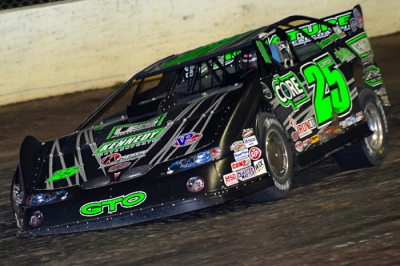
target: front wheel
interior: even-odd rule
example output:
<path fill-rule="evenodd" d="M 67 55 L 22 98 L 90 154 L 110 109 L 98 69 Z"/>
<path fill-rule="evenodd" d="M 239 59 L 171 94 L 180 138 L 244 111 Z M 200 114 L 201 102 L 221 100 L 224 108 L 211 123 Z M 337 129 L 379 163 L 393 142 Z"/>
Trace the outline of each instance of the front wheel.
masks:
<path fill-rule="evenodd" d="M 274 186 L 268 187 L 260 191 L 254 193 L 243 198 L 245 201 L 252 202 L 262 202 L 278 200 L 284 197 L 288 192 L 292 184 L 293 166 L 293 161 L 291 147 L 286 136 L 283 128 L 279 121 L 273 116 L 267 113 L 263 113 L 258 116 L 258 131 L 263 141 L 261 145 L 264 151 L 264 160 L 266 160 L 266 165 L 269 173 L 272 177 L 274 182 Z"/>
<path fill-rule="evenodd" d="M 382 164 L 387 156 L 388 148 L 388 127 L 385 114 L 382 106 L 379 100 L 373 91 L 369 89 L 362 89 L 359 95 L 359 101 L 362 107 L 364 116 L 370 129 L 374 133 L 364 139 L 353 144 L 349 147 L 333 155 L 333 157 L 339 166 L 345 169 L 356 169 L 375 166 Z"/>

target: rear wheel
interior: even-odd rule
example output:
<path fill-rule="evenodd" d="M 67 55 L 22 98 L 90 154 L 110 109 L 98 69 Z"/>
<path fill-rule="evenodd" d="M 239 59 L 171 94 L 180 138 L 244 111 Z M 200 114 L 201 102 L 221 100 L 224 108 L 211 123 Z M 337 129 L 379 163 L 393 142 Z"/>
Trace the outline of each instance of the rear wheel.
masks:
<path fill-rule="evenodd" d="M 261 145 L 265 152 L 263 157 L 266 162 L 266 166 L 274 182 L 274 186 L 269 187 L 242 198 L 246 201 L 251 202 L 261 202 L 272 201 L 280 199 L 286 195 L 291 187 L 292 181 L 293 169 L 292 171 L 293 160 L 291 151 L 291 147 L 286 136 L 283 128 L 279 121 L 273 116 L 266 113 L 261 113 L 258 118 L 259 123 L 258 126 L 258 131 L 263 141 Z"/>
<path fill-rule="evenodd" d="M 363 113 L 369 127 L 373 134 L 360 141 L 353 144 L 349 147 L 333 155 L 333 157 L 339 166 L 345 169 L 356 169 L 375 166 L 382 164 L 386 157 L 388 150 L 388 128 L 385 114 L 382 106 L 379 100 L 373 91 L 369 89 L 362 89 L 359 95 L 359 101 L 362 107 Z"/>

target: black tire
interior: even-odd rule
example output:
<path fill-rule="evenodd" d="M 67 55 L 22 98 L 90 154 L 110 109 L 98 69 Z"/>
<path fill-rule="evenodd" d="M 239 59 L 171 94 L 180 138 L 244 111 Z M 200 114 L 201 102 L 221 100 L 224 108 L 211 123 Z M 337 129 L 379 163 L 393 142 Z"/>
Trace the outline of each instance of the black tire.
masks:
<path fill-rule="evenodd" d="M 292 183 L 293 169 L 293 163 L 292 150 L 289 142 L 286 136 L 284 129 L 278 120 L 273 116 L 267 113 L 260 113 L 257 118 L 258 124 L 258 132 L 262 140 L 261 147 L 263 151 L 263 157 L 267 168 L 274 181 L 274 186 L 269 187 L 244 197 L 243 200 L 250 202 L 255 202 L 257 203 L 278 200 L 284 197 L 290 189 Z"/>
<path fill-rule="evenodd" d="M 362 89 L 359 94 L 358 98 L 360 103 L 366 120 L 373 134 L 366 138 L 353 144 L 347 148 L 333 155 L 333 157 L 336 161 L 338 165 L 344 169 L 357 169 L 376 166 L 382 164 L 387 156 L 388 148 L 388 127 L 385 113 L 381 104 L 375 93 L 370 89 Z"/>

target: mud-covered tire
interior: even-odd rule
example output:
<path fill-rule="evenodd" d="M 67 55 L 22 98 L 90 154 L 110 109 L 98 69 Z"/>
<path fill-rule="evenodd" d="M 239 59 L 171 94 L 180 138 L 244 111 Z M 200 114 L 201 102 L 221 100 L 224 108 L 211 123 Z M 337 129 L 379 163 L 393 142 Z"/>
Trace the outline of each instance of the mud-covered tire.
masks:
<path fill-rule="evenodd" d="M 274 182 L 274 186 L 268 187 L 245 197 L 242 199 L 248 202 L 264 202 L 278 200 L 284 197 L 288 192 L 292 184 L 293 168 L 293 159 L 290 144 L 286 136 L 284 129 L 278 120 L 273 116 L 267 113 L 260 113 L 257 118 L 258 124 L 258 132 L 261 137 L 262 141 L 260 145 L 263 151 L 263 158 L 268 171 L 272 177 Z"/>
<path fill-rule="evenodd" d="M 387 156 L 388 148 L 388 127 L 385 113 L 381 104 L 375 93 L 370 89 L 362 89 L 359 94 L 358 98 L 362 108 L 364 116 L 373 134 L 366 138 L 355 143 L 343 150 L 333 155 L 333 157 L 336 161 L 338 165 L 344 169 L 357 169 L 375 166 L 382 164 Z"/>

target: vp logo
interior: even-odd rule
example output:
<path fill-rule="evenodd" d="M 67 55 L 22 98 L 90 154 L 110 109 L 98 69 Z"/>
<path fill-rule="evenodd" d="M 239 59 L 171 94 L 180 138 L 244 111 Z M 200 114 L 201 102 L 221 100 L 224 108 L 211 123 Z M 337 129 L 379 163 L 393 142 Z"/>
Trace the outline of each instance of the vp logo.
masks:
<path fill-rule="evenodd" d="M 201 133 L 189 132 L 191 133 L 186 133 L 176 138 L 175 139 L 174 143 L 171 145 L 174 147 L 181 147 L 191 145 L 199 141 L 202 136 L 202 134 Z"/>

